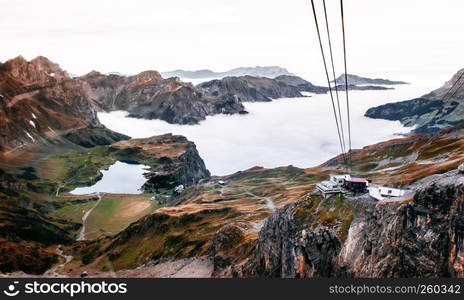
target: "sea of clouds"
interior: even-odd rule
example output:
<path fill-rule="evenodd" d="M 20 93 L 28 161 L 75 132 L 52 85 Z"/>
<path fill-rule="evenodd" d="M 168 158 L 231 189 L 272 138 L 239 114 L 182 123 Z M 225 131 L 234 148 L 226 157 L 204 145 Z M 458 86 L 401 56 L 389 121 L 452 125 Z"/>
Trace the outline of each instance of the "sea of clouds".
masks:
<path fill-rule="evenodd" d="M 202 158 L 213 175 L 226 175 L 255 166 L 274 167 L 291 165 L 304 168 L 318 165 L 340 153 L 340 148 L 329 94 L 308 97 L 278 99 L 268 103 L 244 103 L 249 115 L 218 115 L 209 117 L 198 125 L 174 125 L 158 120 L 149 120 L 126 118 L 127 112 L 98 113 L 99 120 L 108 128 L 135 138 L 148 137 L 168 133 L 183 135 L 195 143 Z M 393 102 L 410 99 L 429 92 L 432 88 L 424 85 L 400 85 L 393 90 L 375 91 L 350 91 L 352 138 L 353 148 L 358 148 L 378 142 L 394 138 L 401 134 L 409 132 L 412 128 L 406 128 L 396 121 L 377 120 L 364 117 L 364 113 L 368 108 L 389 102 Z M 339 93 L 343 111 L 345 111 L 345 93 Z M 344 112 L 343 116 L 346 130 L 346 116 Z"/>

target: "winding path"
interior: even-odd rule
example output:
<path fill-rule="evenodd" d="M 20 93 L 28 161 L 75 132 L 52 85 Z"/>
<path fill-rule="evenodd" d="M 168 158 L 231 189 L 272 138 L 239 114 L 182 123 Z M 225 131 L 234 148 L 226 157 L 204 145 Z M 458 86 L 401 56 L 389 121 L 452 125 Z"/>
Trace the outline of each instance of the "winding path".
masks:
<path fill-rule="evenodd" d="M 244 193 L 255 198 L 264 199 L 269 210 L 274 211 L 276 210 L 276 208 L 274 204 L 272 199 L 268 197 L 263 196 L 259 196 L 255 194 L 248 191 L 247 191 Z"/>
<path fill-rule="evenodd" d="M 91 213 L 95 208 L 101 202 L 102 198 L 102 193 L 99 192 L 95 194 L 98 196 L 98 200 L 95 205 L 84 214 L 82 220 L 82 227 L 76 240 L 78 241 L 82 241 L 85 240 L 86 221 L 89 216 Z"/>
<path fill-rule="evenodd" d="M 276 209 L 275 205 L 272 199 L 268 197 L 264 196 L 259 196 L 247 190 L 243 189 L 244 192 L 236 194 L 232 194 L 235 196 L 244 195 L 250 196 L 254 198 L 260 199 L 264 199 L 269 210 L 271 211 L 275 211 Z M 222 186 L 220 190 L 220 196 L 223 197 L 224 197 L 224 195 L 226 187 Z"/>
<path fill-rule="evenodd" d="M 58 245 L 56 251 L 57 249 L 57 253 L 59 256 L 63 261 L 61 264 L 58 264 L 54 266 L 43 274 L 44 277 L 49 277 L 58 278 L 69 277 L 58 273 L 59 270 L 63 269 L 65 265 L 72 261 L 74 257 L 69 255 L 65 255 L 63 254 L 63 250 L 61 249 L 62 245 Z"/>

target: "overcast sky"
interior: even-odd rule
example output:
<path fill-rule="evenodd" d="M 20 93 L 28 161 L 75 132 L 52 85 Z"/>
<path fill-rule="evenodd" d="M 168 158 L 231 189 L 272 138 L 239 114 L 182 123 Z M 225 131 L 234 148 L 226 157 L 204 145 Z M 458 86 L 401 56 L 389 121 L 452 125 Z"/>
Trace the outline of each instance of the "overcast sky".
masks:
<path fill-rule="evenodd" d="M 0 62 L 21 54 L 28 59 L 44 54 L 70 72 L 82 74 L 94 69 L 104 72 L 116 71 L 131 74 L 150 69 L 165 71 L 178 68 L 187 69 L 209 68 L 218 72 L 239 66 L 278 65 L 308 78 L 322 78 L 321 62 L 309 0 L 130 0 L 81 0 L 77 1 L 55 0 L 0 0 L 2 15 L 0 19 Z M 462 29 L 464 25 L 464 0 L 345 0 L 349 62 L 349 71 L 353 73 L 374 74 L 391 71 L 420 72 L 437 71 L 453 72 L 464 66 Z M 337 0 L 327 0 L 334 39 L 340 41 L 340 14 Z M 335 42 L 336 65 L 341 67 L 339 42 Z M 316 0 L 320 8 L 322 0 Z"/>

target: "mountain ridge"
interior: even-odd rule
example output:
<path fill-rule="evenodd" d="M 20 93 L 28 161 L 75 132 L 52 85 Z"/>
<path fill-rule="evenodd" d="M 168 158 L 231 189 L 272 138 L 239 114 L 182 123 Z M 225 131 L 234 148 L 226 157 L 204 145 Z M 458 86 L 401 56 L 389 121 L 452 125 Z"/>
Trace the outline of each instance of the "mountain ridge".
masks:
<path fill-rule="evenodd" d="M 57 141 L 73 143 L 82 146 L 93 146 L 101 144 L 107 144 L 129 137 L 114 132 L 106 128 L 99 122 L 91 102 L 85 94 L 85 88 L 81 82 L 74 80 L 56 64 L 41 56 L 29 61 L 20 56 L 0 64 L 0 152 L 30 146 L 34 144 L 49 144 Z"/>
<path fill-rule="evenodd" d="M 159 119 L 174 124 L 197 124 L 208 116 L 218 114 L 246 114 L 244 107 L 236 96 L 229 93 L 216 97 L 208 97 L 204 95 L 191 84 L 183 82 L 177 77 L 165 79 L 156 71 L 145 71 L 133 76 L 105 75 L 94 71 L 78 78 L 88 84 L 87 92 L 98 110 L 110 112 L 116 110 L 124 110 L 129 112 L 129 117 L 149 119 Z"/>
<path fill-rule="evenodd" d="M 176 77 L 193 79 L 212 78 L 221 78 L 229 76 L 237 76 L 235 77 L 250 75 L 248 76 L 274 78 L 281 75 L 285 75 L 294 76 L 294 74 L 290 73 L 287 69 L 276 66 L 266 66 L 264 67 L 258 66 L 254 67 L 239 67 L 223 72 L 215 72 L 207 69 L 192 71 L 180 70 L 182 69 L 170 71 L 160 73 L 166 78 L 172 77 Z"/>
<path fill-rule="evenodd" d="M 299 77 L 295 76 L 282 75 L 275 78 L 257 77 L 247 75 L 238 77 L 225 77 L 221 79 L 216 79 L 198 84 L 196 87 L 200 89 L 204 94 L 212 96 L 220 96 L 226 94 L 232 94 L 237 95 L 240 100 L 244 102 L 269 102 L 273 99 L 282 98 L 305 97 L 301 92 L 310 92 L 319 94 L 328 92 L 328 88 L 316 86 L 305 80 Z"/>

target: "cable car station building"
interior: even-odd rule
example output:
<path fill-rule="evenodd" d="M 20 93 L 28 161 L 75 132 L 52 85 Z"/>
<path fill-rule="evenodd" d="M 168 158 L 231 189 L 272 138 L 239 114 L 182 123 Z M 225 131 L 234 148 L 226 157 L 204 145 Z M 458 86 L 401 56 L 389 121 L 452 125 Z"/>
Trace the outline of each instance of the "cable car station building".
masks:
<path fill-rule="evenodd" d="M 330 175 L 329 180 L 320 182 L 316 187 L 321 193 L 324 197 L 328 197 L 332 194 L 336 194 L 348 192 L 359 193 L 367 193 L 369 185 L 369 180 L 362 178 L 353 177 L 347 173 L 342 175 Z"/>

